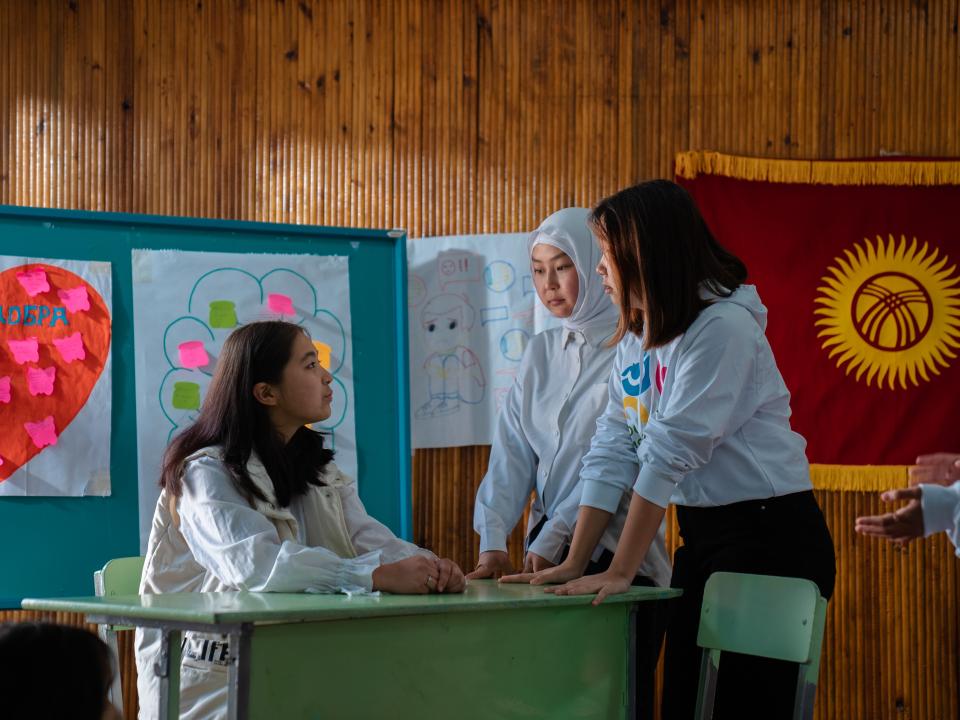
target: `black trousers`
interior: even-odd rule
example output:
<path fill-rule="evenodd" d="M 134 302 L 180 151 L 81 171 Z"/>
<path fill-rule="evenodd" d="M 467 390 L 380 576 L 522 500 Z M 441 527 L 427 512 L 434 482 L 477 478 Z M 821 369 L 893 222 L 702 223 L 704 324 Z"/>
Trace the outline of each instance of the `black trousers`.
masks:
<path fill-rule="evenodd" d="M 643 602 L 639 608 L 636 620 L 636 637 L 635 652 L 637 673 L 635 702 L 638 720 L 653 720 L 654 713 L 655 674 L 669 614 L 667 601 Z M 591 560 L 584 572 L 584 575 L 600 574 L 608 569 L 615 555 L 605 548 L 596 561 Z M 529 533 L 526 543 L 527 547 L 537 537 L 547 518 L 543 518 Z M 632 586 L 655 586 L 654 581 L 648 577 L 639 575 L 634 578 Z M 563 549 L 560 562 L 566 559 L 569 549 L 569 545 Z"/>
<path fill-rule="evenodd" d="M 683 589 L 683 596 L 672 603 L 666 638 L 664 691 L 662 706 L 662 720 L 690 720 L 695 710 L 702 651 L 696 644 L 704 586 L 712 572 L 723 571 L 807 578 L 816 583 L 822 596 L 829 599 L 834 589 L 835 575 L 834 546 L 822 513 L 812 493 L 808 491 L 769 499 L 748 501 L 712 508 L 677 507 L 678 526 L 685 544 L 675 552 L 671 586 Z M 791 718 L 798 668 L 796 664 L 723 652 L 719 671 L 714 718 Z"/>

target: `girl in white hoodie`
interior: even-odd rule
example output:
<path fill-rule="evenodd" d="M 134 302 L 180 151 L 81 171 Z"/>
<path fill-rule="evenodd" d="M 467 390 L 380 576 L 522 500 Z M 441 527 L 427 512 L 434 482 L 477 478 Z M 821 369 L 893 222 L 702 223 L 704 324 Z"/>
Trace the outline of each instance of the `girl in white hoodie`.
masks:
<path fill-rule="evenodd" d="M 463 592 L 465 580 L 456 564 L 399 539 L 365 512 L 352 479 L 339 472 L 320 434 L 306 427 L 331 415 L 332 377 L 319 363 L 315 347 L 301 327 L 285 322 L 253 322 L 234 331 L 226 341 L 197 422 L 173 440 L 165 455 L 160 484 L 163 489 L 157 503 L 140 588 L 141 594 L 192 591 L 327 592 L 382 590 L 395 593 Z M 186 632 L 181 667 L 181 717 L 192 719 L 225 717 L 230 649 L 224 637 Z M 159 631 L 137 629 L 136 648 L 141 719 L 157 717 L 159 682 L 154 670 L 160 647 Z"/>
<path fill-rule="evenodd" d="M 696 640 L 704 583 L 715 570 L 802 577 L 816 581 L 822 595 L 829 598 L 834 587 L 835 563 L 832 540 L 812 491 L 803 438 L 790 429 L 789 395 L 765 335 L 766 312 L 753 286 L 745 285 L 746 265 L 716 242 L 687 192 L 672 182 L 654 181 L 626 189 L 598 203 L 590 218 L 603 255 L 597 269 L 620 312 L 617 353 L 610 381 L 610 400 L 583 463 L 581 504 L 570 552 L 564 563 L 534 575 L 533 583 L 564 582 L 556 594 L 596 594 L 595 605 L 611 594 L 625 591 L 656 536 L 667 506 L 674 503 L 684 545 L 675 553 L 672 585 L 683 590 L 667 629 L 662 717 L 668 720 L 693 717 L 701 659 Z M 791 718 L 797 670 L 786 663 L 732 655 L 721 663 L 713 718 Z M 632 489 L 629 513 L 613 560 L 605 573 L 581 577 L 595 545 L 616 509 L 624 489 Z"/>

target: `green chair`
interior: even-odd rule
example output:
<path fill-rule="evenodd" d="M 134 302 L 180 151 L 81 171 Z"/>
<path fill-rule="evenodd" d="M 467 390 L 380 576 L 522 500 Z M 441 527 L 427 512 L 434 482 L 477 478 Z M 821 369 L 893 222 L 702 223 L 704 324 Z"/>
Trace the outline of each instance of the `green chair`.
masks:
<path fill-rule="evenodd" d="M 138 594 L 144 560 L 143 556 L 118 558 L 107 562 L 102 569 L 94 572 L 94 585 L 96 597 L 104 597 Z M 113 680 L 110 692 L 110 701 L 119 708 L 123 709 L 122 689 L 119 669 L 120 665 L 117 638 L 117 631 L 132 629 L 127 627 L 110 625 L 98 625 L 98 635 L 110 647 L 115 665 Z"/>
<path fill-rule="evenodd" d="M 806 579 L 722 572 L 716 572 L 710 576 L 705 586 L 697 643 L 703 650 L 697 706 L 695 718 L 702 720 L 712 718 L 721 652 L 726 651 L 799 663 L 799 668 L 793 718 L 797 720 L 812 718 L 817 685 L 827 602 L 820 594 L 816 583 Z"/>

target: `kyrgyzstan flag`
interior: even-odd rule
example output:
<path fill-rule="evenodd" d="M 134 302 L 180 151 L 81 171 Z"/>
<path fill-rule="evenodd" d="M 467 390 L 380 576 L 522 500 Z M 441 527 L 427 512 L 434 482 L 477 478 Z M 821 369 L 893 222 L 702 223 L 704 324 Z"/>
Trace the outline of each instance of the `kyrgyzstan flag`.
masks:
<path fill-rule="evenodd" d="M 743 259 L 769 313 L 767 335 L 791 395 L 793 428 L 807 439 L 810 462 L 836 465 L 911 464 L 919 453 L 960 450 L 960 204 L 960 161 L 893 159 L 833 162 L 765 160 L 696 152 L 677 156 L 677 180 L 691 192 L 717 240 Z"/>

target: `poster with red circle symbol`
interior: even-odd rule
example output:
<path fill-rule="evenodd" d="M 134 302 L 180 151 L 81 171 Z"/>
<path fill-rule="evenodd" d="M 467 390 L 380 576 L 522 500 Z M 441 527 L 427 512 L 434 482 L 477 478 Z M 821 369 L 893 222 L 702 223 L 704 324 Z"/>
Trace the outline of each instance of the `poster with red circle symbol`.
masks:
<path fill-rule="evenodd" d="M 0 469 L 0 496 L 58 496 L 109 495 L 112 397 L 111 368 L 112 307 L 110 262 L 55 260 L 0 256 Z"/>

